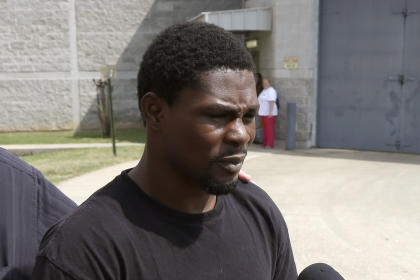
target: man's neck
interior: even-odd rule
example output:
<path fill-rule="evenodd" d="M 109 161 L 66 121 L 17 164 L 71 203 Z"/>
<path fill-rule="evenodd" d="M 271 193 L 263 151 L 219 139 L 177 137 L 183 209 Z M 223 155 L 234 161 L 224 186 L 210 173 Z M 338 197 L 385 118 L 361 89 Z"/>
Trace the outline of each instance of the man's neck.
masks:
<path fill-rule="evenodd" d="M 169 208 L 182 212 L 191 214 L 208 212 L 214 208 L 216 201 L 216 196 L 207 193 L 198 185 L 191 185 L 181 180 L 179 174 L 176 174 L 175 170 L 168 168 L 163 164 L 155 162 L 147 156 L 147 151 L 145 150 L 143 156 L 138 165 L 131 170 L 128 175 L 137 185 L 141 189 L 152 198 Z"/>

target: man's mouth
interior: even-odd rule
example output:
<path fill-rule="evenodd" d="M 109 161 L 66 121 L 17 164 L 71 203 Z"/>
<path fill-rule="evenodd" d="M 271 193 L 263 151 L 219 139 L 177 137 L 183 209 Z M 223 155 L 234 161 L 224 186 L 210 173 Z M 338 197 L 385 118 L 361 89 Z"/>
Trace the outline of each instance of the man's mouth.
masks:
<path fill-rule="evenodd" d="M 243 154 L 238 154 L 226 156 L 219 158 L 215 163 L 223 169 L 229 173 L 237 173 L 241 170 L 243 162 L 246 156 L 246 154 L 242 153 Z"/>

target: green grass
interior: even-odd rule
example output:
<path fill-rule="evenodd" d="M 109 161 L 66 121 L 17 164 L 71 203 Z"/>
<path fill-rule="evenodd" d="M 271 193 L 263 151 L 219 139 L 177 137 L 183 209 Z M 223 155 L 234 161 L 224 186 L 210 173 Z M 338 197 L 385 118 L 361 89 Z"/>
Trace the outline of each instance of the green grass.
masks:
<path fill-rule="evenodd" d="M 127 147 L 117 147 L 117 157 L 113 156 L 111 148 L 97 148 L 77 149 L 43 153 L 32 155 L 22 156 L 21 158 L 41 171 L 47 179 L 56 184 L 60 182 L 92 171 L 124 162 L 134 160 L 139 160 L 143 152 L 143 146 L 129 146 Z"/>
<path fill-rule="evenodd" d="M 76 143 L 110 143 L 112 138 L 102 138 L 101 131 L 83 132 L 76 133 L 69 131 L 61 131 L 59 132 L 27 132 L 5 133 L 0 133 L 0 145 L 15 144 L 53 144 Z M 125 142 L 144 143 L 146 139 L 146 132 L 142 129 L 137 130 L 132 130 L 116 131 L 116 142 Z"/>

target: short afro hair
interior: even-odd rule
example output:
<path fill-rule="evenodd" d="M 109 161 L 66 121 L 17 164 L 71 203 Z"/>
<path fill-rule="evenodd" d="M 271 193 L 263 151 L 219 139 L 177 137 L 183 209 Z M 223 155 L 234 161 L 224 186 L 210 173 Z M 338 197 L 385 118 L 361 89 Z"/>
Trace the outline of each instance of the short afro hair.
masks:
<path fill-rule="evenodd" d="M 174 25 L 162 31 L 154 40 L 146 51 L 143 57 L 138 74 L 138 89 L 139 107 L 142 98 L 146 93 L 152 91 L 165 100 L 169 105 L 173 104 L 177 93 L 182 89 L 186 87 L 200 86 L 200 74 L 204 72 L 220 69 L 243 70 L 250 70 L 255 75 L 255 66 L 252 57 L 242 41 L 231 33 L 215 25 L 201 22 L 187 22 Z"/>

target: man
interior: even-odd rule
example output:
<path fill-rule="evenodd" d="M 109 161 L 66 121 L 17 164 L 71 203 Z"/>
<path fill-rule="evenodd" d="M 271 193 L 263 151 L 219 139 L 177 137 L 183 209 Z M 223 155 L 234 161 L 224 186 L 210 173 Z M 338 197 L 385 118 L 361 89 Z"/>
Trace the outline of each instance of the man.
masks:
<path fill-rule="evenodd" d="M 255 116 L 258 110 L 255 86 L 254 65 L 251 57 L 241 41 L 219 27 L 203 23 L 184 23 L 167 28 L 153 41 L 144 55 L 138 76 L 139 105 L 147 131 L 147 141 L 142 158 L 135 168 L 127 170 L 93 195 L 70 216 L 53 227 L 45 236 L 42 242 L 33 275 L 33 279 L 183 279 L 283 279 L 298 279 L 286 225 L 278 209 L 266 193 L 252 183 L 238 182 L 238 174 L 255 133 Z"/>
<path fill-rule="evenodd" d="M 0 267 L 0 279 L 5 280 L 15 280 L 29 279 L 33 268 L 40 241 L 46 230 L 61 218 L 72 211 L 76 208 L 76 204 L 69 199 L 47 180 L 44 177 L 38 170 L 19 159 L 0 147 Z"/>

